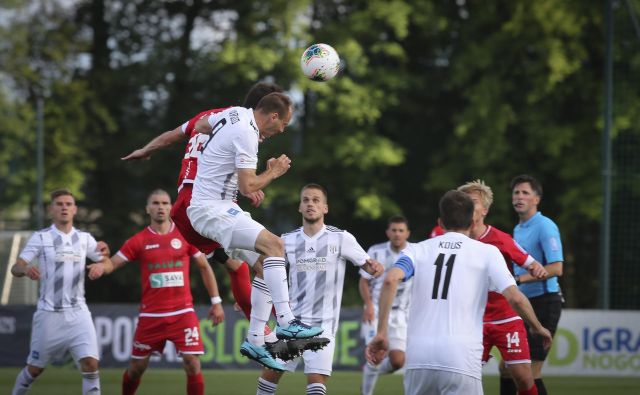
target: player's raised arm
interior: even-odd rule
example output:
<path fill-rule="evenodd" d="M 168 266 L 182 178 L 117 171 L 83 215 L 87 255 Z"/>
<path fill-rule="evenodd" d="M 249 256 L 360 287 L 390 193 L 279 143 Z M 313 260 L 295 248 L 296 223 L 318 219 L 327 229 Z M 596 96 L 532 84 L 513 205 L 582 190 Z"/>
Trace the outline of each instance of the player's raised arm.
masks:
<path fill-rule="evenodd" d="M 159 150 L 167 147 L 179 141 L 184 140 L 187 136 L 182 131 L 180 126 L 172 130 L 167 131 L 155 137 L 142 148 L 135 150 L 126 156 L 121 158 L 121 160 L 128 161 L 145 159 L 149 159 L 152 154 Z"/>
<path fill-rule="evenodd" d="M 243 195 L 247 196 L 258 191 L 263 189 L 273 181 L 286 173 L 291 166 L 291 160 L 284 154 L 277 158 L 271 158 L 267 163 L 267 169 L 259 175 L 256 173 L 255 169 L 245 168 L 238 168 L 238 188 Z"/>

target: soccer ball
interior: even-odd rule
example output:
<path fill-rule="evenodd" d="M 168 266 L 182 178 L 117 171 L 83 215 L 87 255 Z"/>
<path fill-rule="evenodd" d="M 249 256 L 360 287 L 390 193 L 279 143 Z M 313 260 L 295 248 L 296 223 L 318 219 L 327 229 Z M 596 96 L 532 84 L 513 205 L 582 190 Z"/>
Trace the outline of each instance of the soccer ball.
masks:
<path fill-rule="evenodd" d="M 315 81 L 328 81 L 336 76 L 340 68 L 340 59 L 338 54 L 333 47 L 326 44 L 318 43 L 310 46 L 302 54 L 300 62 L 303 74 L 308 78 Z"/>

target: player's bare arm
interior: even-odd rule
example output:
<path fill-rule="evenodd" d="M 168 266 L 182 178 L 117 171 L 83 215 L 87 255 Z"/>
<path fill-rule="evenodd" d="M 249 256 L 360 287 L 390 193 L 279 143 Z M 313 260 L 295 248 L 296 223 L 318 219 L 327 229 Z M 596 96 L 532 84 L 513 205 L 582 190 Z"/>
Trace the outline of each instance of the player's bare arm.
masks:
<path fill-rule="evenodd" d="M 377 365 L 385 358 L 389 347 L 388 340 L 388 325 L 389 317 L 393 301 L 396 295 L 398 284 L 404 279 L 405 275 L 403 270 L 393 267 L 387 273 L 383 285 L 379 301 L 377 334 L 367 347 L 365 351 L 365 355 L 368 361 Z"/>
<path fill-rule="evenodd" d="M 362 277 L 359 280 L 359 292 L 364 303 L 364 308 L 362 321 L 367 323 L 371 323 L 375 317 L 373 302 L 371 296 L 369 280 Z"/>
<path fill-rule="evenodd" d="M 96 280 L 104 275 L 108 275 L 125 265 L 126 261 L 122 257 L 118 255 L 114 255 L 110 258 L 106 258 L 99 262 L 88 265 L 86 266 L 89 271 L 88 275 L 91 280 Z"/>
<path fill-rule="evenodd" d="M 263 201 L 265 197 L 265 195 L 263 191 L 262 190 L 258 190 L 258 191 L 252 193 L 245 196 L 246 197 L 251 201 L 251 205 L 256 208 L 260 206 Z"/>
<path fill-rule="evenodd" d="M 373 259 L 369 258 L 365 262 L 362 268 L 364 270 L 375 278 L 380 277 L 384 272 L 384 266 L 379 262 Z"/>
<path fill-rule="evenodd" d="M 214 327 L 224 321 L 224 311 L 222 307 L 218 286 L 215 275 L 204 254 L 201 254 L 191 259 L 196 263 L 202 277 L 204 285 L 212 301 L 212 305 L 207 316 L 212 322 Z"/>
<path fill-rule="evenodd" d="M 269 159 L 267 163 L 267 169 L 257 176 L 255 169 L 250 169 L 244 168 L 238 169 L 238 188 L 242 195 L 246 196 L 263 189 L 273 181 L 286 173 L 291 166 L 291 160 L 284 154 L 279 157 Z"/>
<path fill-rule="evenodd" d="M 26 276 L 32 280 L 36 281 L 40 279 L 40 274 L 39 270 L 37 266 L 31 266 L 30 268 L 28 262 L 20 258 L 17 258 L 16 262 L 11 268 L 11 272 L 13 276 L 18 277 L 22 277 Z"/>
<path fill-rule="evenodd" d="M 145 159 L 149 159 L 153 153 L 161 149 L 163 149 L 177 142 L 185 139 L 186 135 L 182 131 L 180 126 L 172 130 L 167 131 L 157 136 L 149 142 L 142 148 L 135 150 L 120 160 L 128 161 Z"/>
<path fill-rule="evenodd" d="M 563 272 L 563 264 L 562 260 L 557 262 L 554 262 L 542 267 L 545 271 L 547 275 L 544 277 L 537 277 L 530 272 L 519 276 L 518 281 L 522 283 L 545 280 L 552 277 L 558 277 L 562 276 Z"/>
<path fill-rule="evenodd" d="M 547 329 L 543 327 L 536 316 L 534 311 L 527 297 L 521 292 L 518 289 L 515 285 L 511 285 L 501 292 L 512 307 L 525 321 L 529 326 L 534 334 L 543 337 L 543 343 L 545 348 L 549 348 L 552 340 L 552 335 Z"/>

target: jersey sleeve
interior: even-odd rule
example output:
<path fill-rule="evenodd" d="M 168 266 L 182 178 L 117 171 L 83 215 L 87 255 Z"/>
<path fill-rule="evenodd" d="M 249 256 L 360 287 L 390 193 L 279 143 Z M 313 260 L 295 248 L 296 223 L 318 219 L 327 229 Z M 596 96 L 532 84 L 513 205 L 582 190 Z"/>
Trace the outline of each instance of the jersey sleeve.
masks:
<path fill-rule="evenodd" d="M 87 233 L 87 258 L 93 261 L 93 262 L 97 262 L 102 261 L 103 257 L 100 252 L 97 251 L 97 242 L 93 236 L 91 234 Z"/>
<path fill-rule="evenodd" d="M 139 244 L 135 236 L 128 239 L 120 249 L 117 254 L 126 261 L 134 261 L 138 259 L 139 251 L 140 251 Z"/>
<path fill-rule="evenodd" d="M 415 259 L 411 253 L 411 252 L 405 250 L 401 254 L 398 259 L 395 263 L 393 267 L 401 269 L 404 272 L 405 276 L 403 280 L 405 282 L 414 276 L 415 272 L 414 259 Z"/>
<path fill-rule="evenodd" d="M 36 233 L 32 234 L 27 243 L 21 252 L 19 258 L 29 263 L 30 263 L 39 255 L 42 250 L 42 245 L 40 233 L 36 232 Z"/>
<path fill-rule="evenodd" d="M 511 236 L 505 235 L 503 239 L 503 247 L 509 257 L 511 261 L 520 266 L 527 268 L 534 260 Z"/>
<path fill-rule="evenodd" d="M 507 287 L 516 285 L 514 278 L 509 271 L 503 256 L 496 247 L 488 245 L 487 260 L 488 275 L 489 281 L 489 289 L 499 292 L 504 291 Z"/>
<path fill-rule="evenodd" d="M 544 252 L 546 262 L 549 263 L 563 261 L 563 253 L 560 235 L 558 227 L 552 221 L 548 221 L 541 230 L 540 239 L 541 245 Z"/>
<path fill-rule="evenodd" d="M 353 235 L 346 231 L 344 231 L 343 236 L 343 242 L 341 251 L 341 255 L 352 263 L 357 266 L 363 266 L 370 257 L 359 244 Z"/>
<path fill-rule="evenodd" d="M 193 257 L 197 257 L 201 255 L 203 253 L 194 246 L 190 244 L 189 245 L 188 252 L 189 256 Z"/>

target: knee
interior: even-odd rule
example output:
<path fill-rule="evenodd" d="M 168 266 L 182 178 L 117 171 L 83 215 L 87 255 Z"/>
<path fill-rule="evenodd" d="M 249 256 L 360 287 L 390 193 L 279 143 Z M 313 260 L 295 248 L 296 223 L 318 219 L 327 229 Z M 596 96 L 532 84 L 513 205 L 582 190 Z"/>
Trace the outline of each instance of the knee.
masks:
<path fill-rule="evenodd" d="M 401 369 L 404 366 L 405 362 L 405 354 L 403 353 L 393 353 L 395 354 L 390 356 L 390 364 L 394 371 Z"/>
<path fill-rule="evenodd" d="M 28 365 L 27 368 L 27 370 L 30 376 L 35 379 L 37 377 L 42 374 L 42 373 L 44 370 L 44 368 L 37 367 L 32 365 Z"/>
<path fill-rule="evenodd" d="M 83 358 L 80 362 L 80 366 L 82 371 L 85 372 L 96 372 L 98 369 L 98 360 L 94 358 Z"/>

